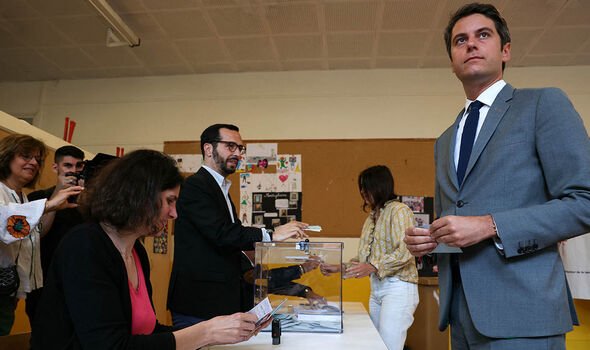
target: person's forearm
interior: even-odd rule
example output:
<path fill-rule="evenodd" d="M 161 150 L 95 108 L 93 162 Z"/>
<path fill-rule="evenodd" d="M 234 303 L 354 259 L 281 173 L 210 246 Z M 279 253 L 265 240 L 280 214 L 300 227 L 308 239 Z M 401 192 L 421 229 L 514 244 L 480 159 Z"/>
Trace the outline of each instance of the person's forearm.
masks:
<path fill-rule="evenodd" d="M 41 216 L 40 220 L 41 228 L 41 237 L 43 237 L 48 233 L 51 228 L 55 218 L 55 211 L 49 211 L 51 212 L 47 212 Z"/>
<path fill-rule="evenodd" d="M 192 350 L 200 348 L 211 343 L 209 327 L 207 322 L 202 322 L 195 325 L 173 332 L 175 338 L 177 350 Z"/>

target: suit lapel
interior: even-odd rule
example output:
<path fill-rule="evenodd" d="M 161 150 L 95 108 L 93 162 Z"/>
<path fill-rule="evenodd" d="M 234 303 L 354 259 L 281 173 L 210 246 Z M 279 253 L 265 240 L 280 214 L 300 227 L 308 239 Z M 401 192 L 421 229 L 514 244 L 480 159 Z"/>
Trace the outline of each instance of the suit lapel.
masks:
<path fill-rule="evenodd" d="M 227 204 L 225 198 L 221 189 L 219 185 L 214 178 L 206 169 L 202 168 L 198 172 L 206 179 L 209 188 L 212 188 L 216 195 L 218 202 L 224 207 L 222 208 L 227 208 Z M 227 209 L 223 211 L 226 213 L 228 221 L 231 222 L 231 217 Z M 232 210 L 233 208 L 233 202 L 232 204 Z"/>
<path fill-rule="evenodd" d="M 231 206 L 232 214 L 234 218 L 234 222 L 238 222 L 238 218 L 235 206 L 233 201 L 229 193 L 228 192 L 228 196 Z"/>
<path fill-rule="evenodd" d="M 448 151 L 447 149 L 449 162 L 447 169 L 449 178 L 450 178 L 454 186 L 458 189 L 459 187 L 457 176 L 457 172 L 454 159 L 455 146 L 456 142 L 459 125 L 461 119 L 466 109 L 462 109 L 459 113 L 453 126 L 453 131 L 450 139 L 448 143 L 449 144 Z"/>
<path fill-rule="evenodd" d="M 511 85 L 507 84 L 500 92 L 490 107 L 483 125 L 475 142 L 471 156 L 466 170 L 465 177 L 466 179 L 469 174 L 494 133 L 498 125 L 506 113 L 510 106 L 510 101 L 512 98 L 514 89 Z"/>

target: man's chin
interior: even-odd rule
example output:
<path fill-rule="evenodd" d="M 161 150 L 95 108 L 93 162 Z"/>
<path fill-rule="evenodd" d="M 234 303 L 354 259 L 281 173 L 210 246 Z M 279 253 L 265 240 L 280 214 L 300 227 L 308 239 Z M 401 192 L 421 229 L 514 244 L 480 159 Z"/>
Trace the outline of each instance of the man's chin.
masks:
<path fill-rule="evenodd" d="M 235 167 L 233 168 L 224 167 L 224 169 L 223 170 L 226 175 L 230 175 L 236 172 L 236 168 Z"/>
<path fill-rule="evenodd" d="M 223 171 L 228 175 L 235 173 L 237 169 L 237 165 L 231 165 L 227 164 L 227 165 L 223 167 Z"/>

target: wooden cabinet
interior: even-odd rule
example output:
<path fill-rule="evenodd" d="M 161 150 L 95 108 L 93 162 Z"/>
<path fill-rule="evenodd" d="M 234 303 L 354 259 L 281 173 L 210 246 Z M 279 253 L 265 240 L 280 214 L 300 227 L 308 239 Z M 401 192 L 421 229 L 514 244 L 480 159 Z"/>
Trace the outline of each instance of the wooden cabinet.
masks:
<path fill-rule="evenodd" d="M 449 328 L 443 332 L 438 331 L 438 316 L 439 310 L 437 298 L 434 293 L 438 296 L 438 277 L 419 277 L 419 295 L 420 301 L 414 316 L 415 318 L 413 324 L 408 331 L 406 346 L 411 350 L 449 350 Z"/>

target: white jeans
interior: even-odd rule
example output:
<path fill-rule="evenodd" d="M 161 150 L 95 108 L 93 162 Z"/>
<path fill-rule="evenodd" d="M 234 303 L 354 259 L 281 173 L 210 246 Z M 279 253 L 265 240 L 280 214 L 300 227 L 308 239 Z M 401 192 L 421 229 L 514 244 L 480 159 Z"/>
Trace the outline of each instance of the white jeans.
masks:
<path fill-rule="evenodd" d="M 373 273 L 370 280 L 371 282 L 371 293 L 369 302 L 370 316 L 381 337 L 389 350 L 403 350 L 408 328 L 412 325 L 415 316 L 413 316 L 419 301 L 418 288 L 417 284 L 402 281 L 395 277 L 387 277 L 380 281 Z"/>

